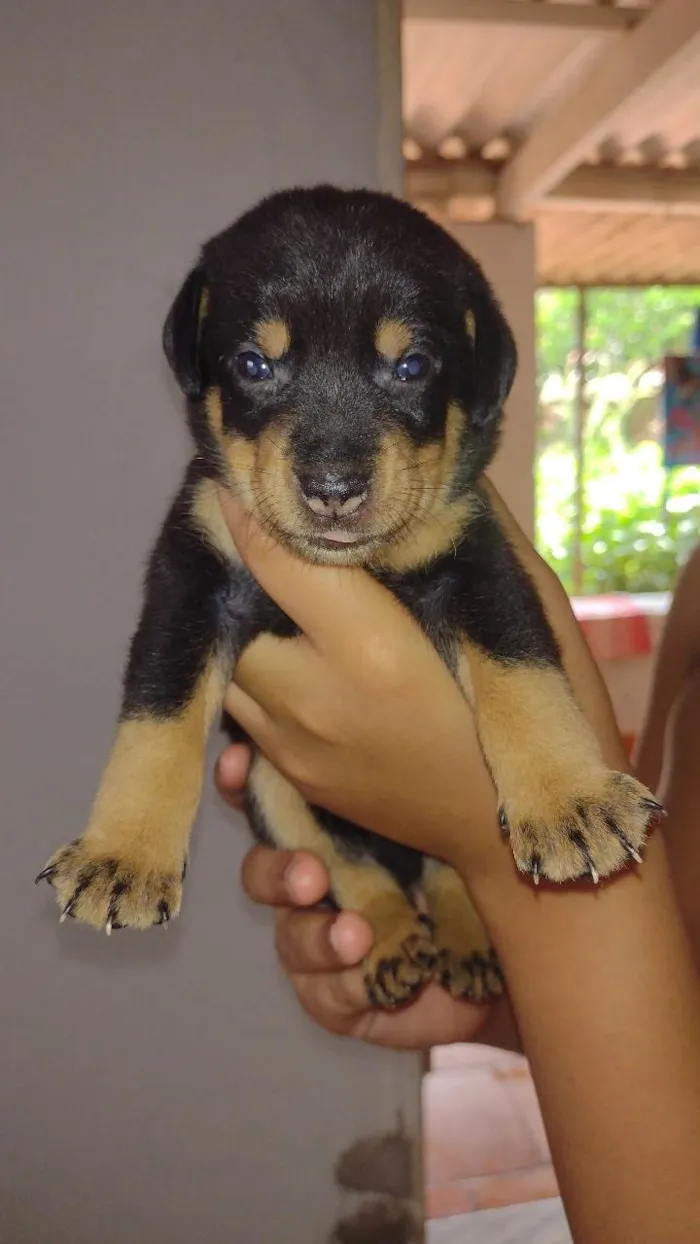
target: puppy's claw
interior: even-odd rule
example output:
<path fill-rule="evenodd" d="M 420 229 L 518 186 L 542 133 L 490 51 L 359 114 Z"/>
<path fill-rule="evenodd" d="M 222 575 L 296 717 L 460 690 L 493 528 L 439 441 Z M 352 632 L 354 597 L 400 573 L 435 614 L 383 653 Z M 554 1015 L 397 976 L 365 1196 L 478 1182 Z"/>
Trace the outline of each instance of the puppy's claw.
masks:
<path fill-rule="evenodd" d="M 66 918 L 73 915 L 73 911 L 75 904 L 75 899 L 72 897 L 63 909 L 59 918 L 59 923 L 61 924 L 65 922 Z"/>
<path fill-rule="evenodd" d="M 530 871 L 534 885 L 538 887 L 540 883 L 541 861 L 539 855 L 533 855 L 530 862 Z"/>
<path fill-rule="evenodd" d="M 35 884 L 39 884 L 43 880 L 51 881 L 56 872 L 56 868 L 54 864 L 49 864 L 41 871 L 38 874 L 35 878 Z"/>
<path fill-rule="evenodd" d="M 579 831 L 570 832 L 570 840 L 578 849 L 583 857 L 585 864 L 585 872 L 596 885 L 600 882 L 600 877 L 588 844 L 583 834 Z"/>
<path fill-rule="evenodd" d="M 508 838 L 510 834 L 510 830 L 507 816 L 503 808 L 499 808 L 498 813 L 498 820 L 501 833 L 504 838 Z"/>
<path fill-rule="evenodd" d="M 614 821 L 610 820 L 608 822 L 609 827 L 621 843 L 629 857 L 639 864 L 644 863 L 640 853 L 632 844 L 624 833 L 622 832 Z"/>
<path fill-rule="evenodd" d="M 646 797 L 642 802 L 647 807 L 658 816 L 667 817 L 668 814 L 663 804 L 655 800 Z"/>

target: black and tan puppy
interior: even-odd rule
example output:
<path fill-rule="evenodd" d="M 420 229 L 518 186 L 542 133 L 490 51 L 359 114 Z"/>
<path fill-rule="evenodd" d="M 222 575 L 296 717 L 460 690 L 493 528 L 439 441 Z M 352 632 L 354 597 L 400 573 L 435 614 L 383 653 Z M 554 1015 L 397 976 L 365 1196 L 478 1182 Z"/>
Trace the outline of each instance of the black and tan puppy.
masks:
<path fill-rule="evenodd" d="M 533 586 L 497 525 L 479 480 L 496 447 L 503 405 L 515 373 L 516 351 L 510 330 L 479 267 L 448 235 L 419 212 L 389 196 L 321 187 L 272 195 L 205 246 L 170 310 L 164 333 L 165 352 L 188 402 L 196 452 L 149 561 L 143 614 L 131 646 L 118 731 L 85 834 L 56 853 L 40 875 L 52 883 L 64 913 L 104 929 L 165 923 L 179 911 L 189 837 L 200 797 L 207 732 L 220 712 L 224 689 L 242 649 L 263 631 L 290 636 L 296 628 L 242 567 L 222 518 L 216 491 L 221 484 L 241 498 L 267 530 L 305 559 L 368 568 L 411 609 L 473 703 L 481 742 L 518 868 L 537 880 L 597 879 L 638 858 L 656 803 L 634 779 L 607 771 L 594 736 L 572 698 L 555 640 Z M 250 818 L 263 840 L 317 853 L 329 868 L 334 902 L 363 913 L 375 929 L 375 943 L 365 966 L 369 993 L 379 1005 L 403 1003 L 433 974 L 456 995 L 481 998 L 502 989 L 497 963 L 458 877 L 447 867 L 311 806 L 259 755 L 250 776 Z M 414 903 L 421 889 L 430 918 Z"/>

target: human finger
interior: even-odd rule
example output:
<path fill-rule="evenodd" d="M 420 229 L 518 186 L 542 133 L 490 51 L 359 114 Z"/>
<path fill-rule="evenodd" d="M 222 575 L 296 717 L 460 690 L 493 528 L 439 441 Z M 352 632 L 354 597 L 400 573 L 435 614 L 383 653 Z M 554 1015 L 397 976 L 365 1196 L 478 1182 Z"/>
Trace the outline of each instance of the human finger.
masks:
<path fill-rule="evenodd" d="M 281 963 L 290 974 L 309 974 L 337 971 L 360 964 L 371 947 L 373 937 L 371 926 L 358 914 L 352 912 L 312 911 L 293 909 L 279 913 L 276 931 L 276 949 Z M 364 1004 L 368 1000 L 364 994 Z"/>
<path fill-rule="evenodd" d="M 239 796 L 245 789 L 251 758 L 249 745 L 242 743 L 235 743 L 225 748 L 218 758 L 215 766 L 214 775 L 215 784 L 221 795 L 230 802 Z"/>
<path fill-rule="evenodd" d="M 305 1011 L 322 1027 L 335 1034 L 358 1039 L 370 1044 L 398 1050 L 426 1051 L 436 1045 L 478 1040 L 482 1032 L 486 1036 L 491 1018 L 491 1007 L 455 999 L 433 982 L 411 1003 L 394 1011 L 383 1010 L 369 1005 L 361 968 L 319 974 L 297 975 L 292 978 L 296 994 Z"/>
<path fill-rule="evenodd" d="M 266 751 L 272 733 L 274 729 L 274 724 L 268 714 L 258 701 L 232 681 L 228 686 L 223 699 L 223 707 L 253 741 Z M 228 793 L 223 789 L 222 793 L 226 798 Z"/>
<path fill-rule="evenodd" d="M 258 844 L 246 856 L 241 867 L 241 882 L 248 897 L 257 904 L 272 906 L 294 906 L 309 907 L 321 901 L 328 892 L 329 884 L 328 874 L 322 862 L 309 853 L 286 851 Z"/>

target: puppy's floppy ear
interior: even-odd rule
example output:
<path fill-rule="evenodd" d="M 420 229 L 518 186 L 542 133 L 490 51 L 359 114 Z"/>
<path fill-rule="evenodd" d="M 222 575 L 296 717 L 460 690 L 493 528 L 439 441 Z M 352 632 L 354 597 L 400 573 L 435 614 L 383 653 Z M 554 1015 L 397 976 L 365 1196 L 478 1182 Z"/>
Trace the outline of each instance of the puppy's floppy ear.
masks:
<path fill-rule="evenodd" d="M 470 412 L 473 423 L 479 426 L 483 426 L 498 416 L 509 393 L 515 376 L 517 365 L 517 349 L 513 335 L 497 300 L 491 289 L 487 286 L 476 294 L 472 293 L 466 301 L 465 330 L 470 343 L 474 367 L 473 393 Z"/>
<path fill-rule="evenodd" d="M 162 338 L 164 351 L 173 372 L 182 390 L 189 400 L 199 401 L 204 395 L 206 385 L 200 349 L 201 329 L 207 306 L 207 291 L 203 266 L 199 263 L 188 275 L 174 301 L 165 322 Z"/>

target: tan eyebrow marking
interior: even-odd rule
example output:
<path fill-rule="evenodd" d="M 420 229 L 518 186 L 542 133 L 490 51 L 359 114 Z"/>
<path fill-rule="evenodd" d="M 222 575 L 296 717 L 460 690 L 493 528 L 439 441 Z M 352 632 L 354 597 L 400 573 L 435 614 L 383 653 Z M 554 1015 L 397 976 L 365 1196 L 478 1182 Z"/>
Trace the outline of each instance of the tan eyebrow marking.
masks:
<path fill-rule="evenodd" d="M 208 313 L 209 303 L 209 289 L 205 286 L 202 290 L 198 313 L 198 326 L 201 327 Z"/>
<path fill-rule="evenodd" d="M 401 357 L 411 345 L 412 337 L 411 330 L 407 324 L 399 320 L 385 318 L 380 321 L 375 332 L 375 347 L 378 353 L 392 361 Z"/>
<path fill-rule="evenodd" d="M 261 320 L 256 326 L 254 332 L 255 341 L 267 358 L 277 360 L 283 357 L 290 348 L 291 336 L 289 327 L 283 319 Z"/>

